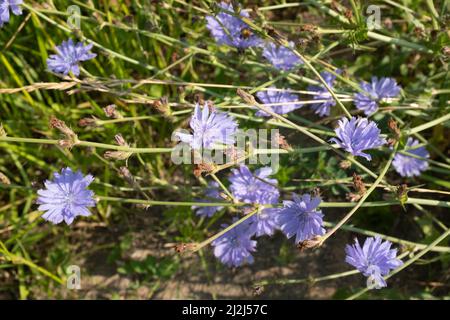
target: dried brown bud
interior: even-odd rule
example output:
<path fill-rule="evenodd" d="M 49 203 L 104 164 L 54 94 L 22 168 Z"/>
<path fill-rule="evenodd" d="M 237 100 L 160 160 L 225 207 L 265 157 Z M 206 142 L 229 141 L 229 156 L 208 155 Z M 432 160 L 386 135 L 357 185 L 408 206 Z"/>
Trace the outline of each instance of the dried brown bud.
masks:
<path fill-rule="evenodd" d="M 311 25 L 313 24 L 305 24 L 301 26 L 300 25 L 299 31 L 311 32 L 315 32 L 317 30 L 317 26 Z"/>
<path fill-rule="evenodd" d="M 104 154 L 104 158 L 110 160 L 125 160 L 129 158 L 132 154 L 132 152 L 116 151 L 106 151 Z"/>
<path fill-rule="evenodd" d="M 124 146 L 129 147 L 129 144 L 124 140 L 123 136 L 119 133 L 120 134 L 115 135 L 115 139 L 117 144 L 120 146 Z"/>
<path fill-rule="evenodd" d="M 58 145 L 63 148 L 66 149 L 71 149 L 74 145 L 74 143 L 70 140 L 58 140 Z"/>
<path fill-rule="evenodd" d="M 258 209 L 257 206 L 257 204 L 253 206 L 245 207 L 243 208 L 242 213 L 245 215 L 250 214 L 256 210 Z"/>
<path fill-rule="evenodd" d="M 169 103 L 168 97 L 164 96 L 165 97 L 161 97 L 160 99 L 153 102 L 153 107 L 158 111 L 164 115 L 164 116 L 169 117 L 171 116 L 171 111 Z"/>
<path fill-rule="evenodd" d="M 72 129 L 69 128 L 65 123 L 65 122 L 60 120 L 53 116 L 52 116 L 50 120 L 50 126 L 51 128 L 55 128 L 57 129 L 66 136 L 67 140 L 61 140 L 59 141 L 59 145 L 64 148 L 70 148 L 79 143 L 78 137 L 77 136 Z"/>
<path fill-rule="evenodd" d="M 1 171 L 0 173 L 0 183 L 8 185 L 12 184 L 11 183 L 10 179 L 4 174 Z"/>
<path fill-rule="evenodd" d="M 233 146 L 231 146 L 227 148 L 224 152 L 227 157 L 227 162 L 230 163 L 228 162 L 238 163 L 240 159 L 242 162 L 242 159 L 245 155 L 245 150 L 239 149 Z"/>
<path fill-rule="evenodd" d="M 243 90 L 239 88 L 237 89 L 237 93 L 241 98 L 244 102 L 250 105 L 255 105 L 256 103 L 256 101 L 254 97 L 250 94 Z"/>
<path fill-rule="evenodd" d="M 446 46 L 442 48 L 442 52 L 446 57 L 450 57 L 450 47 L 448 46 Z"/>
<path fill-rule="evenodd" d="M 185 252 L 187 250 L 191 250 L 195 249 L 196 245 L 193 243 L 182 243 L 175 245 L 175 251 L 180 254 Z"/>
<path fill-rule="evenodd" d="M 134 185 L 134 178 L 133 176 L 127 167 L 123 166 L 119 168 L 119 176 L 127 181 L 129 184 Z"/>
<path fill-rule="evenodd" d="M 104 158 L 106 159 L 125 160 L 129 158 L 133 153 L 133 152 L 118 150 L 116 151 L 106 151 L 104 154 Z M 128 147 L 129 147 L 129 145 L 124 139 L 121 134 L 116 134 L 115 137 L 116 142 L 119 146 Z"/>
<path fill-rule="evenodd" d="M 393 23 L 391 19 L 392 18 L 387 17 L 389 18 L 384 19 L 384 23 L 383 21 L 385 27 L 388 29 L 392 29 L 393 25 Z"/>
<path fill-rule="evenodd" d="M 320 242 L 321 237 L 320 236 L 316 236 L 311 239 L 300 242 L 297 245 L 297 247 L 301 252 L 305 250 L 315 248 L 321 245 L 321 240 Z"/>
<path fill-rule="evenodd" d="M 349 20 L 352 20 L 353 16 L 353 12 L 352 10 L 347 8 L 344 13 L 345 17 Z"/>
<path fill-rule="evenodd" d="M 391 117 L 388 121 L 388 126 L 391 132 L 395 134 L 397 136 L 395 137 L 400 137 L 401 133 L 400 128 L 399 130 L 398 125 L 396 121 L 392 118 Z"/>
<path fill-rule="evenodd" d="M 113 104 L 106 106 L 103 110 L 105 113 L 106 117 L 111 118 L 118 119 L 123 118 L 123 117 L 118 110 L 117 112 L 117 106 L 114 104 Z"/>
<path fill-rule="evenodd" d="M 415 35 L 419 38 L 424 38 L 426 35 L 425 30 L 421 27 L 415 27 L 414 30 Z"/>
<path fill-rule="evenodd" d="M 391 147 L 395 145 L 397 141 L 397 139 L 392 138 L 388 138 L 387 143 L 387 145 Z"/>
<path fill-rule="evenodd" d="M 336 0 L 331 0 L 330 6 L 333 10 L 338 11 L 340 11 L 339 8 L 338 4 Z"/>
<path fill-rule="evenodd" d="M 277 133 L 275 139 L 276 137 L 277 142 L 281 149 L 289 150 L 291 151 L 293 150 L 292 146 L 288 143 L 285 137 L 286 136 L 280 135 L 282 134 Z"/>
<path fill-rule="evenodd" d="M 193 173 L 197 178 L 201 176 L 204 172 L 209 173 L 215 170 L 215 165 L 212 163 L 202 163 L 195 166 Z"/>
<path fill-rule="evenodd" d="M 351 166 L 351 161 L 347 160 L 344 160 L 340 162 L 339 165 L 340 168 L 345 170 L 346 169 L 350 168 Z"/>
<path fill-rule="evenodd" d="M 65 135 L 69 137 L 75 135 L 75 133 L 66 125 L 64 121 L 60 120 L 53 116 L 52 116 L 50 120 L 50 126 L 51 128 L 55 128 L 62 132 Z"/>
<path fill-rule="evenodd" d="M 354 189 L 359 193 L 357 194 L 364 195 L 366 192 L 366 188 L 363 181 L 361 176 L 360 176 L 355 173 L 353 173 L 353 185 Z"/>
<path fill-rule="evenodd" d="M 356 193 L 349 193 L 346 195 L 346 199 L 350 201 L 351 202 L 356 202 L 360 200 L 361 196 L 360 194 Z"/>
<path fill-rule="evenodd" d="M 92 127 L 96 126 L 96 119 L 92 117 L 93 118 L 84 118 L 79 120 L 78 124 L 82 127 Z"/>

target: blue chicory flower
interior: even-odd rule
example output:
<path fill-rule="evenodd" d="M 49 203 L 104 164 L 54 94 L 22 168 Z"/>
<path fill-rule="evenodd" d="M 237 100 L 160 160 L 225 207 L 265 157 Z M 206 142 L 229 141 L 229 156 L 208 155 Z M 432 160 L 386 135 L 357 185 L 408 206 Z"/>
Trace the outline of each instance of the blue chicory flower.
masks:
<path fill-rule="evenodd" d="M 317 103 L 311 105 L 316 114 L 322 117 L 330 115 L 331 107 L 335 106 L 336 102 L 327 89 L 322 85 L 317 86 L 313 85 L 308 87 L 308 91 L 318 92 L 313 98 L 315 100 L 327 100 L 324 102 Z M 321 72 L 321 76 L 325 81 L 329 87 L 333 89 L 333 87 L 336 77 L 335 75 L 325 71 Z M 340 70 L 336 70 L 337 73 L 340 73 Z"/>
<path fill-rule="evenodd" d="M 53 72 L 60 74 L 67 75 L 70 71 L 74 76 L 79 76 L 80 72 L 79 68 L 79 64 L 81 61 L 85 61 L 95 58 L 96 54 L 90 52 L 94 44 L 89 44 L 85 46 L 82 42 L 74 43 L 72 39 L 67 40 L 69 41 L 63 41 L 60 46 L 56 46 L 56 50 L 57 54 L 50 55 L 50 56 L 47 60 L 48 69 Z"/>
<path fill-rule="evenodd" d="M 181 141 L 190 144 L 191 148 L 196 150 L 199 149 L 213 149 L 215 145 L 221 144 L 230 145 L 234 144 L 235 140 L 235 135 L 238 125 L 234 118 L 226 113 L 215 111 L 216 110 L 210 111 L 210 108 L 206 102 L 202 110 L 199 104 L 196 104 L 193 115 L 190 121 L 190 126 L 193 132 L 191 134 L 180 132 L 175 132 L 175 137 Z"/>
<path fill-rule="evenodd" d="M 276 89 L 275 87 L 271 87 L 264 91 L 260 91 L 255 95 L 265 107 L 278 114 L 286 114 L 294 110 L 298 109 L 302 107 L 301 105 L 292 103 L 299 100 L 298 96 L 294 94 L 288 92 L 276 90 L 269 90 L 272 89 Z M 264 111 L 259 110 L 256 112 L 256 116 L 270 117 L 271 115 Z M 282 104 L 286 102 L 288 104 Z M 275 104 L 277 105 L 270 105 Z"/>
<path fill-rule="evenodd" d="M 345 250 L 346 252 L 346 262 L 353 266 L 365 276 L 369 278 L 370 282 L 378 289 L 387 285 L 383 277 L 387 275 L 391 270 L 400 267 L 403 263 L 401 260 L 397 259 L 397 249 L 390 249 L 392 243 L 388 241 L 384 241 L 378 236 L 367 238 L 362 248 L 356 238 L 354 245 L 347 245 Z"/>
<path fill-rule="evenodd" d="M 297 194 L 293 194 L 293 201 L 283 201 L 283 208 L 279 209 L 278 216 L 278 223 L 282 232 L 289 238 L 293 237 L 295 234 L 295 243 L 299 243 L 303 241 L 312 239 L 317 236 L 325 235 L 325 230 L 323 227 L 323 214 L 318 208 L 321 201 L 320 197 L 312 197 L 308 194 L 303 194 L 300 198 Z"/>
<path fill-rule="evenodd" d="M 83 176 L 80 171 L 74 172 L 69 168 L 65 168 L 59 173 L 54 173 L 54 181 L 46 180 L 45 185 L 46 189 L 38 190 L 38 196 L 37 203 L 41 205 L 37 209 L 46 212 L 41 216 L 45 219 L 55 224 L 65 221 L 69 226 L 77 216 L 88 216 L 91 214 L 87 207 L 95 207 L 96 204 L 93 191 L 87 189 L 89 185 L 94 179 L 92 175 Z"/>
<path fill-rule="evenodd" d="M 203 202 L 207 203 L 216 200 L 214 199 L 218 199 L 222 200 L 220 193 L 219 185 L 216 181 L 213 181 L 209 182 L 208 187 L 205 191 L 204 194 L 205 198 L 203 199 L 198 199 L 195 201 Z M 192 209 L 196 211 L 196 214 L 202 217 L 212 217 L 216 212 L 221 210 L 224 207 L 220 206 L 212 206 L 208 207 L 198 206 L 193 206 Z"/>
<path fill-rule="evenodd" d="M 401 90 L 401 89 L 393 78 L 386 78 L 384 77 L 379 79 L 376 77 L 372 77 L 371 83 L 363 82 L 360 83 L 360 87 L 365 91 L 354 94 L 354 102 L 357 108 L 364 111 L 364 113 L 368 116 L 376 112 L 378 108 L 378 104 L 381 100 L 398 96 Z"/>
<path fill-rule="evenodd" d="M 250 30 L 249 26 L 240 19 L 228 13 L 222 11 L 215 16 L 206 16 L 207 23 L 207 27 L 210 31 L 212 35 L 216 40 L 219 45 L 223 44 L 236 47 L 242 49 L 255 46 L 259 46 L 263 41 Z M 235 12 L 232 4 L 230 3 L 220 2 L 219 7 L 224 10 L 231 12 Z M 249 14 L 245 11 L 240 11 L 239 15 L 242 17 L 249 18 Z"/>
<path fill-rule="evenodd" d="M 380 136 L 380 130 L 375 122 L 370 121 L 366 118 L 360 118 L 352 117 L 350 121 L 346 118 L 343 118 L 338 122 L 339 126 L 334 130 L 338 138 L 332 138 L 330 141 L 337 143 L 341 147 L 355 156 L 361 156 L 370 161 L 372 156 L 362 151 L 376 148 L 385 144 L 386 140 Z"/>
<path fill-rule="evenodd" d="M 408 177 L 419 176 L 423 170 L 424 172 L 428 167 L 428 161 L 420 159 L 400 153 L 396 153 L 392 163 L 396 171 L 403 177 Z M 407 149 L 406 152 L 424 158 L 429 158 L 429 154 L 425 147 L 413 148 L 418 145 L 419 145 L 419 141 L 412 138 L 408 137 L 406 144 Z"/>
<path fill-rule="evenodd" d="M 282 46 L 278 46 L 271 42 L 265 45 L 262 55 L 276 68 L 280 70 L 287 71 L 291 70 L 298 65 L 303 64 L 303 61 L 290 49 L 286 47 Z M 294 43 L 289 41 L 289 46 L 294 49 Z"/>
<path fill-rule="evenodd" d="M 236 199 L 247 203 L 270 204 L 277 203 L 280 194 L 276 186 L 278 182 L 274 179 L 268 178 L 272 173 L 272 169 L 269 167 L 264 167 L 257 170 L 253 174 L 246 165 L 242 165 L 237 169 L 232 169 L 232 174 L 229 178 L 230 183 L 231 181 L 230 189 L 233 195 Z"/>
<path fill-rule="evenodd" d="M 230 267 L 238 267 L 246 263 L 250 264 L 254 262 L 252 252 L 256 251 L 256 246 L 257 242 L 255 240 L 251 240 L 252 234 L 250 231 L 250 224 L 247 220 L 233 228 L 217 239 L 212 242 L 212 246 L 214 246 L 214 255 L 224 264 Z M 226 224 L 221 227 L 226 228 Z"/>
<path fill-rule="evenodd" d="M 10 9 L 14 15 L 20 15 L 22 14 L 22 10 L 20 6 L 23 2 L 23 0 L 0 0 L 0 27 L 1 27 L 10 20 Z"/>

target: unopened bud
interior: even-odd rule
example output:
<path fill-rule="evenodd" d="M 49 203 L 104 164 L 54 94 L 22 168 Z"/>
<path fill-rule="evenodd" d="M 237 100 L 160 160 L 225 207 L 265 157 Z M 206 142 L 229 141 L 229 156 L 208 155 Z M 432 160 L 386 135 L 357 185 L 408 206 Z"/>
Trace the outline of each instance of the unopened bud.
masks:
<path fill-rule="evenodd" d="M 58 129 L 59 131 L 65 135 L 67 139 L 65 140 L 60 140 L 58 143 L 61 147 L 66 148 L 70 148 L 79 143 L 78 137 L 77 136 L 72 129 L 71 129 L 66 125 L 64 121 L 60 120 L 53 116 L 52 116 L 50 120 L 50 127 Z"/>
<path fill-rule="evenodd" d="M 84 119 L 80 119 L 78 123 L 80 127 L 92 127 L 96 126 L 96 119 L 94 118 L 82 118 Z"/>
<path fill-rule="evenodd" d="M 105 159 L 124 160 L 128 159 L 133 153 L 133 152 L 119 150 L 117 151 L 107 151 L 103 154 Z M 116 142 L 119 146 L 128 147 L 130 145 L 126 142 L 121 134 L 116 134 L 115 137 Z"/>
<path fill-rule="evenodd" d="M 114 104 L 113 104 L 106 106 L 103 110 L 105 113 L 106 117 L 111 118 L 118 119 L 123 118 L 123 117 L 117 109 L 116 105 Z"/>
<path fill-rule="evenodd" d="M 340 168 L 346 170 L 344 169 L 348 169 L 351 165 L 351 161 L 347 160 L 344 160 L 340 162 L 339 166 Z"/>
<path fill-rule="evenodd" d="M 0 173 L 0 183 L 7 185 L 10 185 L 11 183 L 10 179 L 4 174 L 1 171 Z"/>
<path fill-rule="evenodd" d="M 123 146 L 124 146 L 128 147 L 129 145 L 124 139 L 122 135 L 120 133 L 116 135 L 115 134 L 115 139 L 118 145 Z"/>
<path fill-rule="evenodd" d="M 132 152 L 116 151 L 106 151 L 104 154 L 104 158 L 110 160 L 125 160 L 129 158 L 132 154 Z"/>
<path fill-rule="evenodd" d="M 169 103 L 168 97 L 164 96 L 165 97 L 161 97 L 160 99 L 153 102 L 153 107 L 158 111 L 164 115 L 164 116 L 169 117 L 171 116 L 171 109 Z"/>
<path fill-rule="evenodd" d="M 450 57 L 450 47 L 448 46 L 446 46 L 442 48 L 442 52 L 446 57 Z"/>
<path fill-rule="evenodd" d="M 204 173 L 209 173 L 215 170 L 215 165 L 212 163 L 202 163 L 195 166 L 193 173 L 197 178 L 201 176 L 203 172 Z"/>
<path fill-rule="evenodd" d="M 134 184 L 134 178 L 133 176 L 127 167 L 123 166 L 119 168 L 119 173 L 120 177 L 124 179 L 130 184 Z"/>
<path fill-rule="evenodd" d="M 321 245 L 320 236 L 316 236 L 311 239 L 305 240 L 297 244 L 297 248 L 301 251 L 303 251 L 309 249 L 315 248 Z"/>
<path fill-rule="evenodd" d="M 193 243 L 181 243 L 176 245 L 175 246 L 175 251 L 180 254 L 183 253 L 187 250 L 192 250 L 197 246 Z"/>
<path fill-rule="evenodd" d="M 366 188 L 362 179 L 362 177 L 355 173 L 353 173 L 353 183 L 354 189 L 359 193 L 357 194 L 364 195 L 366 192 Z"/>
<path fill-rule="evenodd" d="M 276 135 L 277 142 L 281 149 L 283 149 L 291 151 L 293 150 L 292 146 L 289 144 L 284 136 L 278 133 Z"/>
<path fill-rule="evenodd" d="M 240 96 L 243 101 L 249 105 L 255 105 L 256 103 L 256 101 L 254 97 L 250 94 L 243 90 L 239 88 L 237 90 L 237 94 Z"/>

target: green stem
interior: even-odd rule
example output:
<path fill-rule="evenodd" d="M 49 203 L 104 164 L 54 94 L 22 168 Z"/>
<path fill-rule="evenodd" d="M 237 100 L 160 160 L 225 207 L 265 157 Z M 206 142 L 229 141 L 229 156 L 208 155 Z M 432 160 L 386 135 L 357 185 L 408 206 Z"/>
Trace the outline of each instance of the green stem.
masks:
<path fill-rule="evenodd" d="M 353 209 L 349 211 L 349 213 L 343 218 L 329 231 L 325 235 L 321 237 L 320 242 L 320 246 L 343 225 L 350 219 L 357 210 L 361 207 L 364 202 L 382 181 L 385 175 L 390 167 L 392 161 L 395 155 L 395 152 L 398 146 L 398 141 L 394 147 L 394 151 L 391 154 L 386 164 L 380 173 L 378 177 L 372 185 L 361 198 Z"/>
<path fill-rule="evenodd" d="M 316 278 L 311 277 L 300 279 L 284 279 L 268 280 L 264 280 L 255 284 L 255 286 L 275 285 L 279 284 L 280 285 L 293 284 L 310 283 L 312 284 L 318 282 L 336 279 L 349 276 L 356 274 L 360 273 L 359 272 L 358 270 L 349 270 L 351 271 L 347 271 Z"/>
<path fill-rule="evenodd" d="M 368 230 L 363 229 L 351 226 L 344 225 L 340 227 L 342 230 L 352 232 L 358 233 L 366 236 L 373 237 L 378 236 L 385 240 L 402 245 L 415 248 L 415 249 L 420 250 L 426 248 L 427 244 L 418 243 L 389 236 Z M 430 251 L 445 253 L 450 253 L 450 247 L 444 247 L 436 246 Z M 329 222 L 324 222 L 324 226 L 328 227 L 332 227 L 337 224 Z"/>
<path fill-rule="evenodd" d="M 179 206 L 192 206 L 205 207 L 214 206 L 231 207 L 235 207 L 248 206 L 248 203 L 240 203 L 218 202 L 207 202 L 209 203 L 201 202 L 186 202 L 168 201 L 146 200 L 138 199 L 124 198 L 104 196 L 97 196 L 97 200 L 104 201 L 115 202 L 136 204 L 147 205 Z"/>
<path fill-rule="evenodd" d="M 227 188 L 214 173 L 210 173 L 210 175 L 219 185 L 222 189 L 232 201 L 233 203 L 237 203 L 238 202 L 233 196 L 229 190 Z"/>
<path fill-rule="evenodd" d="M 229 226 L 213 236 L 200 243 L 196 245 L 192 251 L 192 252 L 196 252 L 198 251 L 215 240 L 243 222 L 251 217 L 259 211 L 259 209 L 257 209 L 247 214 Z"/>
<path fill-rule="evenodd" d="M 82 146 L 99 148 L 119 151 L 123 151 L 135 153 L 168 153 L 172 152 L 173 148 L 137 148 L 107 144 L 79 140 L 76 146 Z M 43 144 L 58 145 L 60 140 L 52 139 L 23 138 L 15 137 L 1 136 L 0 141 L 7 142 L 19 142 L 28 143 Z"/>
<path fill-rule="evenodd" d="M 380 34 L 370 31 L 369 30 L 367 34 L 369 38 L 370 38 L 382 41 L 391 44 L 393 44 L 405 47 L 430 54 L 431 54 L 435 53 L 433 51 L 425 47 L 418 44 L 414 43 L 401 39 L 394 38 L 384 35 Z"/>
<path fill-rule="evenodd" d="M 450 120 L 450 113 L 433 120 L 425 123 L 416 127 L 406 130 L 405 134 L 410 135 L 414 134 L 432 127 L 444 122 Z"/>

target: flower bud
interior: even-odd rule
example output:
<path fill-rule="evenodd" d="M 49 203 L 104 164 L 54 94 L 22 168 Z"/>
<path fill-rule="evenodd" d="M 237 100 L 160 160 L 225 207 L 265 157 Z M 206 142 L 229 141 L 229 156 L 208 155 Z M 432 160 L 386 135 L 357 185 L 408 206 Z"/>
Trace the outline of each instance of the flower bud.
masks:
<path fill-rule="evenodd" d="M 10 185 L 11 183 L 10 179 L 5 175 L 1 172 L 0 173 L 0 183 L 7 185 Z"/>
<path fill-rule="evenodd" d="M 105 113 L 106 117 L 110 118 L 119 119 L 124 117 L 117 111 L 116 106 L 115 104 L 113 104 L 106 106 L 103 110 Z"/>

